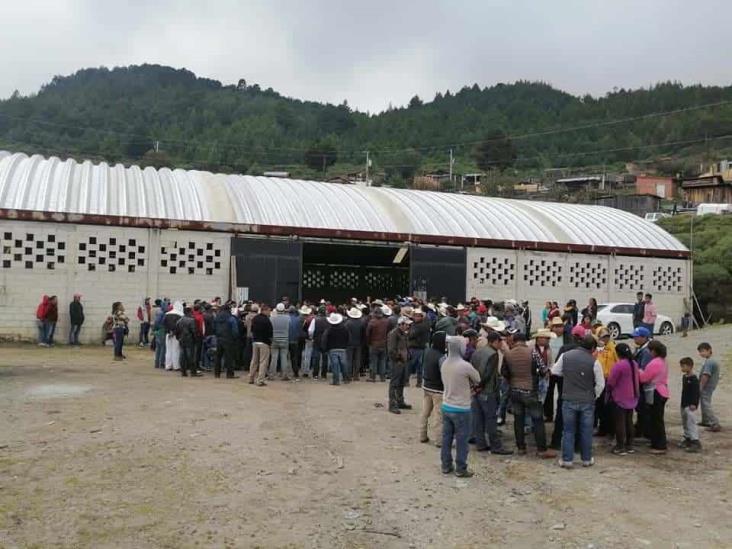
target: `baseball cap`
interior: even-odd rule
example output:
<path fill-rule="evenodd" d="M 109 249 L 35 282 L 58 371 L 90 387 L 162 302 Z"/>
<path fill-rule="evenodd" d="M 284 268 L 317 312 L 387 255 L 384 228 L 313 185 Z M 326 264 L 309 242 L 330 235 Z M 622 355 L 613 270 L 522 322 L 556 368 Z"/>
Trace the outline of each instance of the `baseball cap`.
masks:
<path fill-rule="evenodd" d="M 632 337 L 643 337 L 647 338 L 651 336 L 651 334 L 649 330 L 645 327 L 641 326 L 637 327 L 636 327 L 632 334 Z"/>
<path fill-rule="evenodd" d="M 580 325 L 577 325 L 572 328 L 571 333 L 572 336 L 581 338 L 585 336 L 586 330 L 585 328 Z"/>

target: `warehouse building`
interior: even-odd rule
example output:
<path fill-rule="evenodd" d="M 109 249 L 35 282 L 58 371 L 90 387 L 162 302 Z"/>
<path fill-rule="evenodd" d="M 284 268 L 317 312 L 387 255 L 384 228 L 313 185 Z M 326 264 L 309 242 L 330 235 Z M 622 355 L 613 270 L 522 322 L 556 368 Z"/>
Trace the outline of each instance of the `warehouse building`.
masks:
<path fill-rule="evenodd" d="M 189 299 L 237 296 L 274 303 L 283 294 L 295 299 L 344 299 L 400 295 L 445 296 L 454 303 L 474 296 L 483 299 L 529 299 L 537 316 L 545 300 L 633 301 L 636 290 L 653 292 L 660 311 L 678 319 L 690 287 L 691 268 L 688 250 L 668 232 L 629 213 L 604 207 L 523 201 L 443 193 L 353 186 L 306 181 L 179 170 L 115 166 L 0 151 L 0 339 L 34 339 L 36 332 L 35 309 L 43 294 L 58 296 L 60 315 L 57 340 L 63 341 L 68 325 L 68 304 L 74 293 L 83 293 L 87 316 L 82 338 L 95 342 L 113 301 L 121 301 L 133 312 L 145 296 Z"/>

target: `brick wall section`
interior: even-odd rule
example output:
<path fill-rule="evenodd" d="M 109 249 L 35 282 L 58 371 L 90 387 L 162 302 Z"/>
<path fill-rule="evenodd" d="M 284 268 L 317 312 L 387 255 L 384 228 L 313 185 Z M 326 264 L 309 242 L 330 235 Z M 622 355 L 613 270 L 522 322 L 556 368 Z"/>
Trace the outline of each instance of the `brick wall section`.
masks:
<path fill-rule="evenodd" d="M 146 296 L 157 297 L 163 296 L 190 301 L 196 298 L 209 299 L 217 295 L 227 298 L 229 293 L 230 235 L 221 233 L 106 227 L 62 224 L 0 221 L 0 339 L 37 339 L 35 310 L 43 294 L 59 296 L 59 318 L 55 340 L 61 344 L 67 340 L 69 327 L 68 306 L 74 293 L 82 293 L 86 319 L 80 339 L 87 343 L 99 341 L 101 327 L 114 301 L 123 301 L 132 320 L 131 327 L 132 338 L 137 338 L 139 324 L 136 319 L 136 308 Z M 161 263 L 161 247 L 167 247 L 168 255 L 173 246 L 178 250 L 185 246 L 185 257 L 176 260 L 175 274 L 170 272 L 170 257 L 164 267 Z M 33 268 L 26 268 L 29 260 Z"/>

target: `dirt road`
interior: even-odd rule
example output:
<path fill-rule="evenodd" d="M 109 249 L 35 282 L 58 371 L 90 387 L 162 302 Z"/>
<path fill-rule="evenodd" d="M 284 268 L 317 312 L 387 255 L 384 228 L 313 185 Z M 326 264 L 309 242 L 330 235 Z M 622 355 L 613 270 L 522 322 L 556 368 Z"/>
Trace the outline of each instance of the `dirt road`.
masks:
<path fill-rule="evenodd" d="M 608 454 L 608 442 L 595 440 L 596 467 L 566 471 L 531 456 L 503 458 L 471 452 L 469 460 L 477 475 L 466 481 L 440 474 L 438 449 L 416 441 L 421 390 L 410 388 L 407 394 L 415 409 L 398 417 L 383 408 L 386 384 L 357 383 L 335 388 L 322 382 L 272 383 L 264 389 L 251 386 L 244 380 L 191 379 L 153 369 L 150 351 L 131 349 L 126 363 L 113 363 L 110 348 L 42 349 L 27 346 L 0 348 L 0 547 L 467 547 L 505 544 L 518 547 L 730 547 L 732 543 L 732 405 L 727 365 L 732 358 L 732 328 L 714 328 L 686 339 L 670 338 L 672 399 L 667 407 L 667 428 L 674 447 L 666 457 L 651 457 L 644 448 L 635 456 L 617 457 Z M 695 345 L 703 339 L 711 341 L 724 361 L 723 378 L 715 398 L 718 413 L 729 429 L 714 435 L 703 432 L 704 453 L 695 456 L 674 448 L 680 436 L 678 357 L 695 354 Z M 514 447 L 510 426 L 503 438 Z"/>

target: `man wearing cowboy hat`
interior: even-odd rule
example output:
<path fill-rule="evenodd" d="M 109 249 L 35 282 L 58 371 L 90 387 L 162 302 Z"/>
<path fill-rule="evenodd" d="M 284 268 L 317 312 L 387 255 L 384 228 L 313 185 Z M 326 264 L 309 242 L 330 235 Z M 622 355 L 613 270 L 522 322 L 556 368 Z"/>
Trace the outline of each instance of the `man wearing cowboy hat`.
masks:
<path fill-rule="evenodd" d="M 342 314 L 333 312 L 327 318 L 328 327 L 323 336 L 323 348 L 328 354 L 328 358 L 332 374 L 332 385 L 340 385 L 341 373 L 346 370 L 348 364 L 346 356 L 346 350 L 348 346 L 349 335 L 344 323 Z M 348 384 L 348 380 L 344 378 L 344 382 Z"/>
<path fill-rule="evenodd" d="M 347 366 L 344 375 L 344 380 L 349 380 L 358 381 L 360 377 L 361 357 L 361 352 L 365 334 L 364 324 L 362 319 L 363 314 L 359 308 L 354 305 L 347 312 L 348 318 L 345 323 L 346 328 L 349 334 L 349 338 L 347 350 Z"/>
<path fill-rule="evenodd" d="M 533 358 L 536 366 L 538 375 L 537 390 L 539 400 L 542 405 L 542 412 L 548 392 L 550 370 L 554 362 L 554 358 L 551 351 L 550 342 L 557 337 L 550 329 L 542 328 L 537 331 L 533 343 L 528 346 L 532 351 Z M 529 417 L 527 418 L 526 425 L 529 430 L 532 426 Z"/>
<path fill-rule="evenodd" d="M 564 344 L 564 323 L 559 316 L 554 316 L 549 323 L 549 329 L 554 333 L 556 337 L 549 339 L 549 344 L 551 355 L 552 366 L 558 356 L 561 349 Z M 550 422 L 554 421 L 554 395 L 557 382 L 562 380 L 551 373 L 550 375 L 543 407 L 545 422 Z"/>
<path fill-rule="evenodd" d="M 425 350 L 429 342 L 430 334 L 430 328 L 428 322 L 426 321 L 424 311 L 420 308 L 412 310 L 412 323 L 409 330 L 408 342 L 409 348 L 409 375 L 416 374 L 417 378 L 417 383 L 416 387 L 421 387 L 423 379 L 423 360 Z"/>
<path fill-rule="evenodd" d="M 278 361 L 280 366 L 281 378 L 284 381 L 289 381 L 290 377 L 291 367 L 289 355 L 290 316 L 284 303 L 280 302 L 276 306 L 274 311 L 270 318 L 273 330 L 271 349 L 269 373 L 269 379 L 274 380 L 277 375 Z"/>
<path fill-rule="evenodd" d="M 327 380 L 328 364 L 328 354 L 322 344 L 322 337 L 329 325 L 326 318 L 326 306 L 320 305 L 317 310 L 317 315 L 311 322 L 308 329 L 308 336 L 313 342 L 312 348 L 310 369 L 313 375 L 313 380 L 318 380 L 321 375 L 323 380 Z"/>
<path fill-rule="evenodd" d="M 435 326 L 435 331 L 444 331 L 448 337 L 456 334 L 457 326 L 458 322 L 456 309 L 446 304 L 440 304 L 445 306 L 441 306 L 440 309 L 441 318 L 437 322 Z"/>
<path fill-rule="evenodd" d="M 408 358 L 409 354 L 408 345 L 408 334 L 412 321 L 406 317 L 400 317 L 397 322 L 397 327 L 390 331 L 388 337 L 387 350 L 391 368 L 391 376 L 389 386 L 389 412 L 396 414 L 400 414 L 402 409 L 410 409 L 413 407 L 405 403 L 404 398 L 404 387 L 407 382 L 408 374 Z"/>

